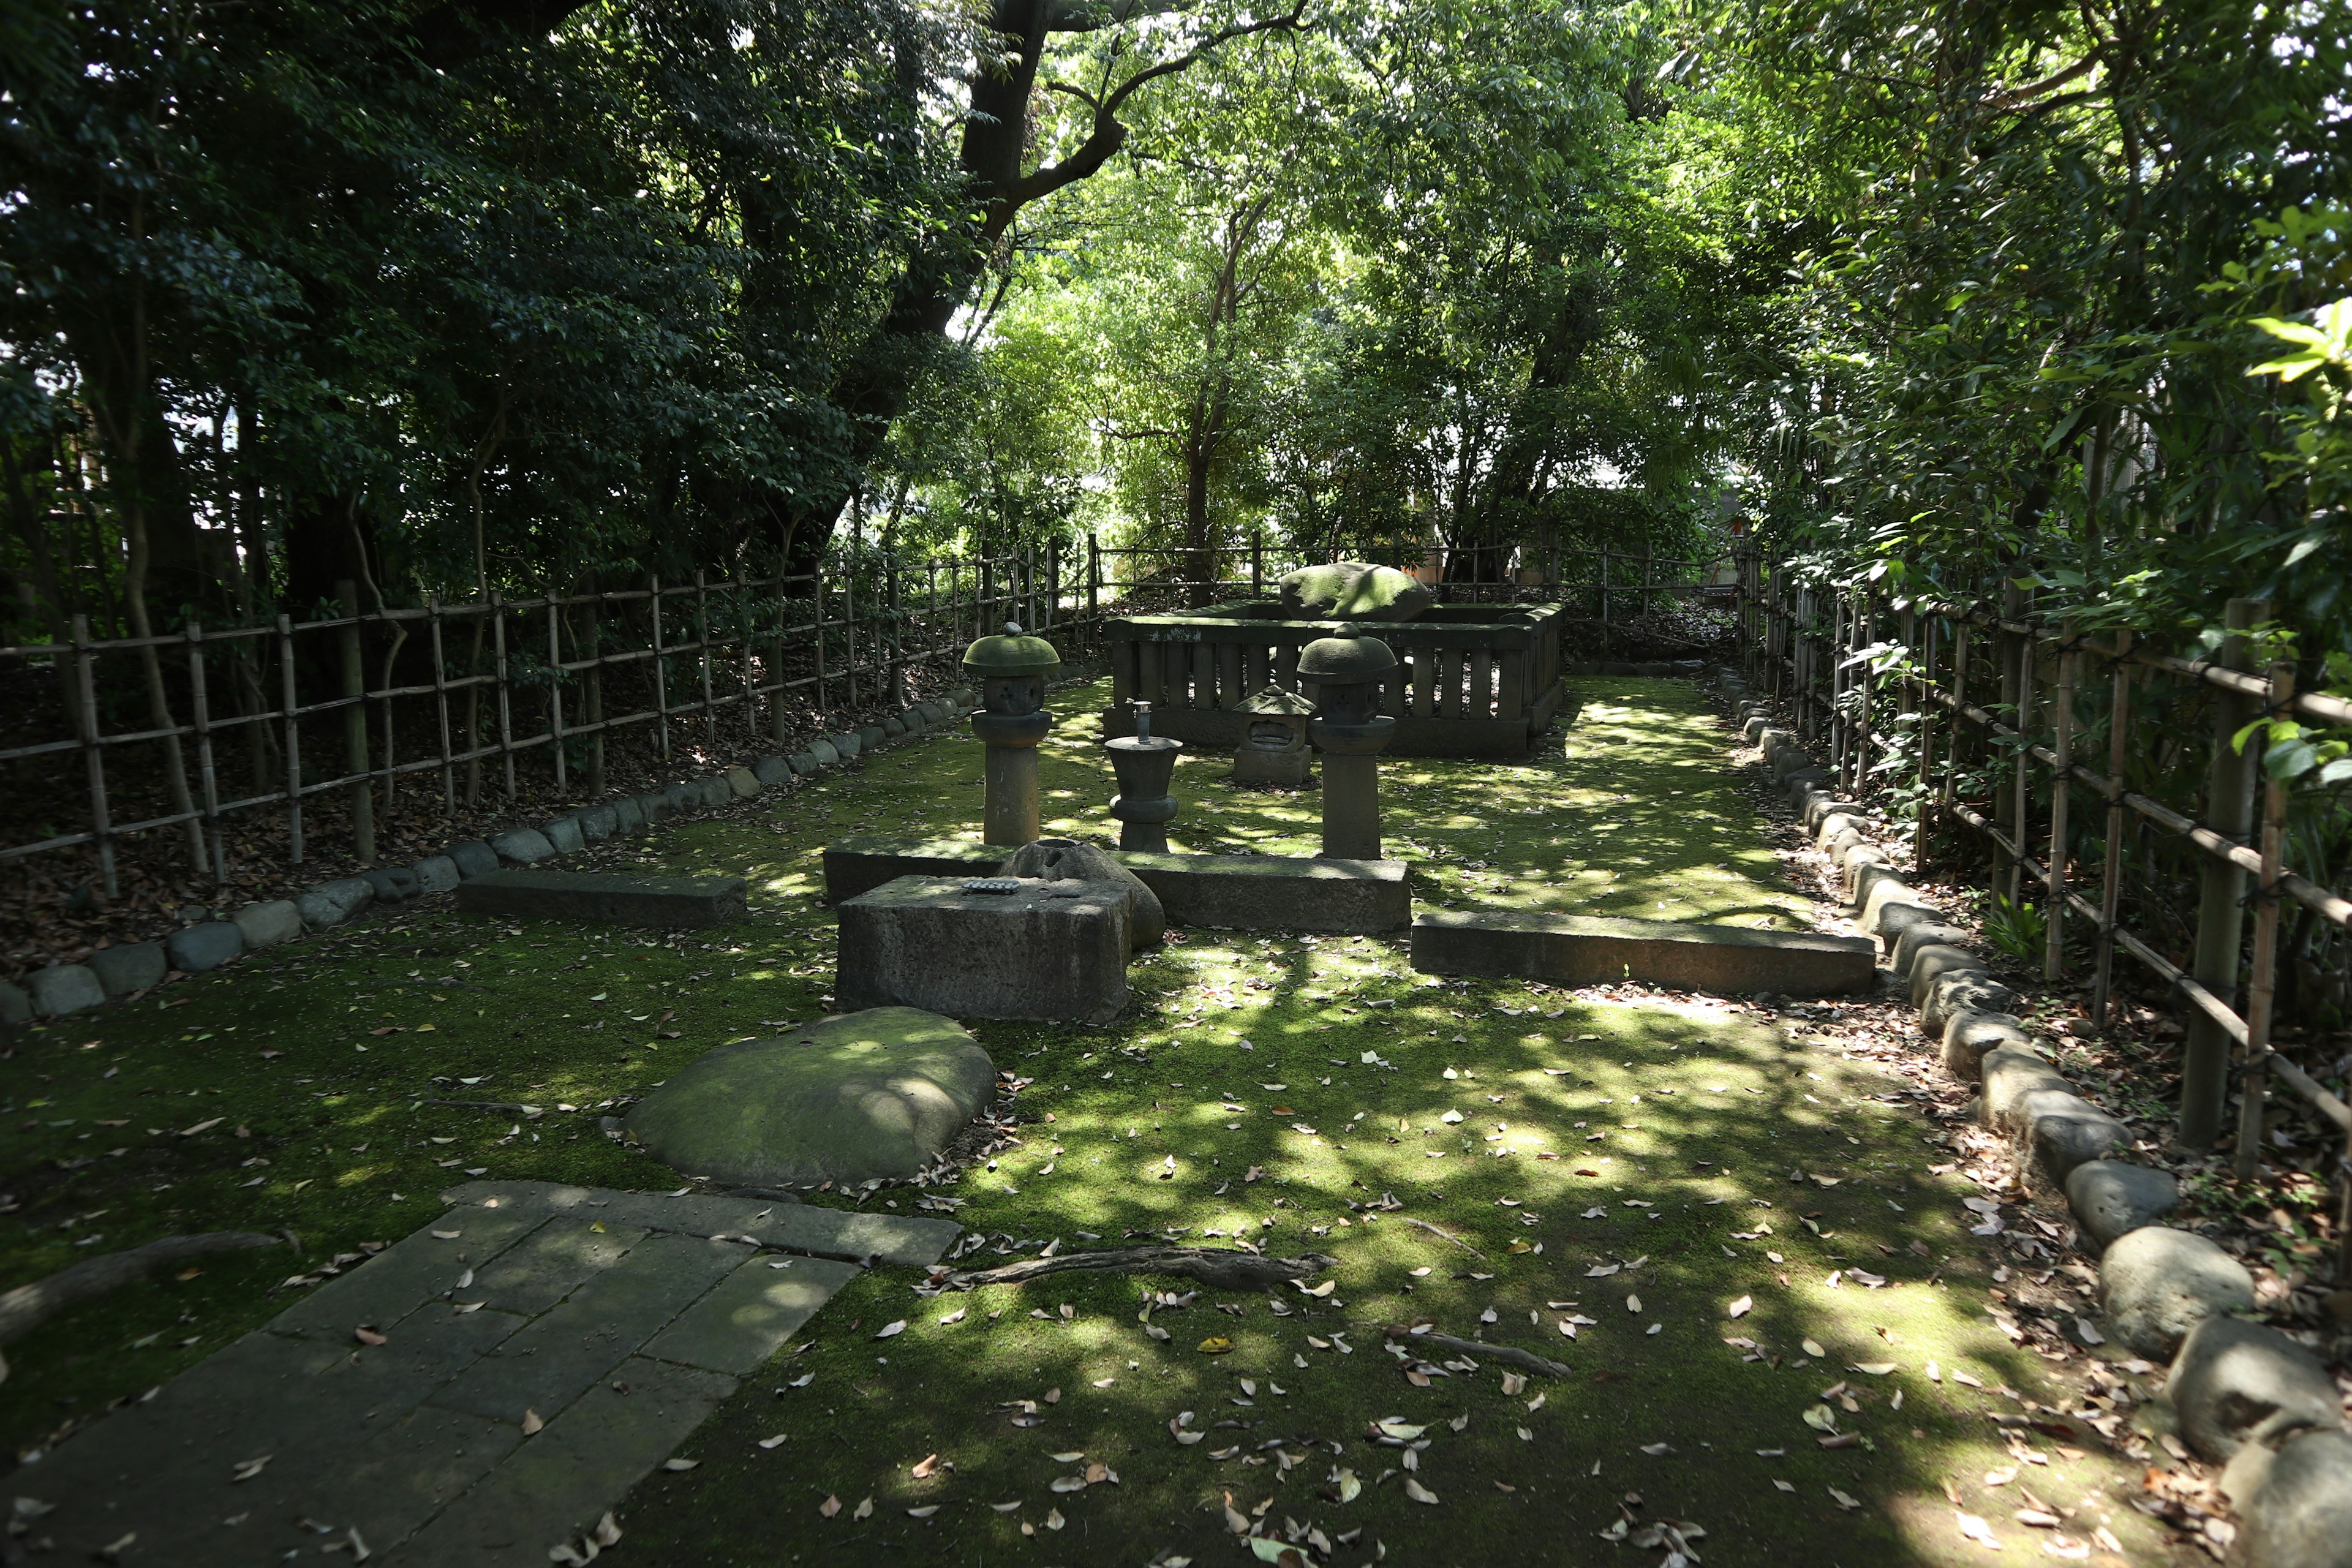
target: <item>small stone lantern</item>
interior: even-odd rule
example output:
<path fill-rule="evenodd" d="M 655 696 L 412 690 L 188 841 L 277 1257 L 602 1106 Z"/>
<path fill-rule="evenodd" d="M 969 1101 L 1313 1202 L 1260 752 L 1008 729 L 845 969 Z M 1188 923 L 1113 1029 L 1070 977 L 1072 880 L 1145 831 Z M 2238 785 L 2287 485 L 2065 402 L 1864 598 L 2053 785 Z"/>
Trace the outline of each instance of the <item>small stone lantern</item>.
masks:
<path fill-rule="evenodd" d="M 1169 847 L 1164 826 L 1178 814 L 1178 804 L 1171 793 L 1173 771 L 1182 742 L 1171 738 L 1152 736 L 1150 731 L 1150 702 L 1135 700 L 1136 732 L 1133 736 L 1115 738 L 1106 742 L 1121 791 L 1110 803 L 1110 815 L 1121 823 L 1119 847 L 1123 850 L 1166 854 Z"/>
<path fill-rule="evenodd" d="M 1380 712 L 1381 684 L 1399 666 L 1391 648 L 1379 638 L 1357 635 L 1353 626 L 1341 626 L 1338 635 L 1310 642 L 1301 652 L 1297 668 L 1299 679 L 1317 686 L 1318 701 L 1307 724 L 1309 739 L 1323 754 L 1323 857 L 1337 858 L 1378 859 L 1381 854 L 1376 755 L 1392 742 L 1397 721 Z"/>
<path fill-rule="evenodd" d="M 1310 761 L 1307 724 L 1315 706 L 1302 695 L 1271 684 L 1239 705 L 1236 710 L 1244 716 L 1244 733 L 1236 753 L 1232 777 L 1234 783 L 1301 786 L 1308 782 Z"/>
<path fill-rule="evenodd" d="M 970 715 L 971 728 L 985 745 L 983 842 L 993 845 L 1024 846 L 1041 836 L 1037 746 L 1053 725 L 1053 715 L 1044 710 L 1045 675 L 1061 664 L 1057 653 L 1044 638 L 1024 635 L 1017 623 L 1007 622 L 1003 634 L 982 637 L 970 646 L 961 662 L 965 671 L 981 684 L 982 708 Z"/>

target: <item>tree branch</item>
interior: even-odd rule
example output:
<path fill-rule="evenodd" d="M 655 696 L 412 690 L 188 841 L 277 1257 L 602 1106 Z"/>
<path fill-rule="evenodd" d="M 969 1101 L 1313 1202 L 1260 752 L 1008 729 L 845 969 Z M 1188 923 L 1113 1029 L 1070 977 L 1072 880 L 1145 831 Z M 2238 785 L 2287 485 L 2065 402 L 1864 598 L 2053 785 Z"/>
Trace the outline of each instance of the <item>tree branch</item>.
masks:
<path fill-rule="evenodd" d="M 2019 109 L 2095 69 L 2100 62 L 2099 57 L 2094 54 L 2040 81 L 2000 91 L 1990 96 L 1985 102 L 1985 108 L 1992 113 L 2006 113 Z"/>

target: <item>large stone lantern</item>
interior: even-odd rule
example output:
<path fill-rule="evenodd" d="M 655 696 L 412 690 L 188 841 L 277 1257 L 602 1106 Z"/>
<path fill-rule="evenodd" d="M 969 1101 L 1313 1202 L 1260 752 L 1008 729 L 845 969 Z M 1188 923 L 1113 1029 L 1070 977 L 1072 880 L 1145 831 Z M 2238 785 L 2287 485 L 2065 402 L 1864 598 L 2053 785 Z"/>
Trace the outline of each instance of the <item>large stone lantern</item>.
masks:
<path fill-rule="evenodd" d="M 1327 858 L 1376 859 L 1381 856 L 1376 755 L 1391 742 L 1397 721 L 1380 712 L 1381 684 L 1399 666 L 1391 648 L 1379 638 L 1357 635 L 1353 626 L 1341 626 L 1338 635 L 1310 642 L 1301 652 L 1297 668 L 1300 682 L 1317 687 L 1317 705 L 1307 725 L 1308 737 L 1322 753 L 1323 855 Z"/>
<path fill-rule="evenodd" d="M 1045 676 L 1061 664 L 1057 652 L 1043 638 L 1024 634 L 1017 623 L 1007 622 L 1003 634 L 983 637 L 971 645 L 962 659 L 963 669 L 981 685 L 982 707 L 969 717 L 974 732 L 985 743 L 983 842 L 993 845 L 1022 846 L 1041 837 L 1037 746 L 1053 726 L 1053 715 L 1044 710 Z"/>
<path fill-rule="evenodd" d="M 1119 847 L 1123 850 L 1165 854 L 1169 849 L 1165 825 L 1176 816 L 1179 806 L 1171 793 L 1173 770 L 1182 743 L 1171 738 L 1152 736 L 1150 731 L 1150 703 L 1139 700 L 1132 703 L 1136 717 L 1136 734 L 1106 742 L 1121 793 L 1111 801 L 1110 814 L 1121 823 Z"/>

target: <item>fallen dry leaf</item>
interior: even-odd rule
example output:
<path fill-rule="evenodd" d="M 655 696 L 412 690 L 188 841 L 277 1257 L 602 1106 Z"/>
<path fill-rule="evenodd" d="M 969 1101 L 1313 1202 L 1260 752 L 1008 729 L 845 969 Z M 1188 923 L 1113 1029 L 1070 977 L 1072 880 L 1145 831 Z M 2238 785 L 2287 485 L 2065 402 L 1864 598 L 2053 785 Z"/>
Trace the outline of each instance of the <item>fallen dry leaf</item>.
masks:
<path fill-rule="evenodd" d="M 1403 1483 L 1405 1493 L 1412 1501 L 1426 1505 L 1436 1505 L 1442 1500 L 1434 1494 L 1412 1477 L 1407 1476 Z"/>
<path fill-rule="evenodd" d="M 843 1506 L 840 1499 L 835 1495 L 829 1495 L 819 1506 L 817 1510 L 823 1518 L 830 1519 L 839 1513 Z"/>
<path fill-rule="evenodd" d="M 1727 1309 L 1727 1313 L 1730 1318 L 1737 1319 L 1744 1316 L 1752 1310 L 1753 1303 L 1752 1296 L 1743 1295 L 1731 1302 Z"/>

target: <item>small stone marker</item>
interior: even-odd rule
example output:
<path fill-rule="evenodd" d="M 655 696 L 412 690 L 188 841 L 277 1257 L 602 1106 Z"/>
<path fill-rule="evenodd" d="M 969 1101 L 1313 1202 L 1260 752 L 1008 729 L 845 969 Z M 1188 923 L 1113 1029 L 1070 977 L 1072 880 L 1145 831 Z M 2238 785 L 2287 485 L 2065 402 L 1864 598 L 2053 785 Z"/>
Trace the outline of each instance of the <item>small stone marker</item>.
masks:
<path fill-rule="evenodd" d="M 1022 880 L 1011 894 L 974 895 L 962 890 L 968 879 L 908 876 L 846 900 L 839 906 L 836 994 L 844 1007 L 913 1006 L 952 1016 L 1005 1019 L 1108 1021 L 1129 995 L 1125 971 L 1132 933 L 1129 889 L 1117 882 Z"/>
<path fill-rule="evenodd" d="M 782 1037 L 740 1042 L 713 1049 L 669 1079 L 630 1112 L 628 1129 L 659 1158 L 681 1172 L 737 1187 L 906 1179 L 929 1165 L 990 1099 L 996 1075 L 992 1060 L 968 1033 L 950 1019 L 911 1007 L 887 1006 L 826 1018 Z"/>
<path fill-rule="evenodd" d="M 1411 965 L 1420 972 L 1534 978 L 1562 984 L 1581 985 L 1626 979 L 1720 994 L 1774 992 L 1793 996 L 1868 991 L 1874 984 L 1875 944 L 1867 939 L 1715 925 L 1517 911 L 1428 913 L 1416 918 L 1412 928 Z"/>
<path fill-rule="evenodd" d="M 530 868 L 497 871 L 467 880 L 456 889 L 460 912 L 533 918 L 595 921 L 674 929 L 701 928 L 743 918 L 747 908 L 746 881 L 740 878 L 701 879 L 646 877 Z"/>

